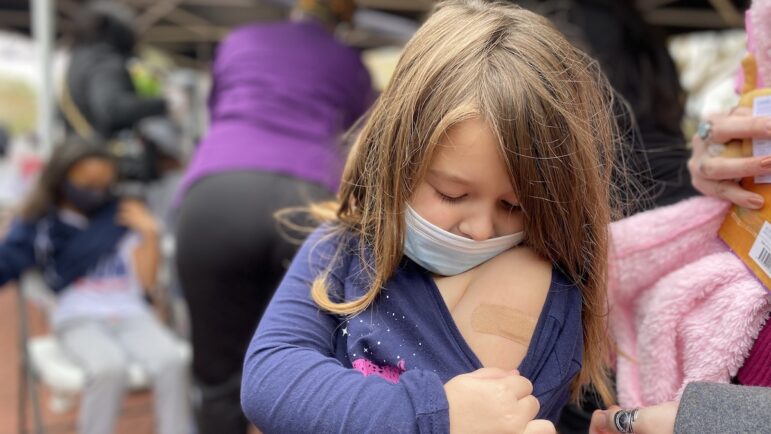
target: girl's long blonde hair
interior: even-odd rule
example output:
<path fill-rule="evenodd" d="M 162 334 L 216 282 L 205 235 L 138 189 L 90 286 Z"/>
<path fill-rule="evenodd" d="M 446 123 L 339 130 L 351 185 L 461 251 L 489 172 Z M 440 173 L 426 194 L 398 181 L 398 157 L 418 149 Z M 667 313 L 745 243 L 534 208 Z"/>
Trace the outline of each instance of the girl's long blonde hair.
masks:
<path fill-rule="evenodd" d="M 484 118 L 496 133 L 515 190 L 522 205 L 527 244 L 562 270 L 580 288 L 583 298 L 584 364 L 573 386 L 573 396 L 578 398 L 581 387 L 592 382 L 603 399 L 613 402 L 606 376 L 608 345 L 606 330 L 606 288 L 608 256 L 608 231 L 614 195 L 610 186 L 619 134 L 612 114 L 613 95 L 596 62 L 572 45 L 544 18 L 510 4 L 473 0 L 442 1 L 405 48 L 391 81 L 372 109 L 353 147 L 346 165 L 337 202 L 315 206 L 316 214 L 330 221 L 335 229 L 358 238 L 360 256 L 367 252 L 370 288 L 363 297 L 338 303 L 331 299 L 323 273 L 313 284 L 312 297 L 322 309 L 338 315 L 355 315 L 371 305 L 402 259 L 405 206 L 431 160 L 436 144 L 451 125 L 475 115 Z"/>

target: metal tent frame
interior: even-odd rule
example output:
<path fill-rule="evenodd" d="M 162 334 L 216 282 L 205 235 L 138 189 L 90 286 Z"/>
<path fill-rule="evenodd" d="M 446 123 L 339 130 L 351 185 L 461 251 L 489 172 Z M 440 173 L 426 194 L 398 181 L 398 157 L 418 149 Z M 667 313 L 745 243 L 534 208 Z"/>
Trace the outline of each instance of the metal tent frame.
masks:
<path fill-rule="evenodd" d="M 214 45 L 226 35 L 229 29 L 247 22 L 280 18 L 293 0 L 115 0 L 126 4 L 137 12 L 137 25 L 141 42 L 154 45 L 171 52 L 184 53 L 204 63 L 208 62 Z M 84 0 L 6 0 L 0 8 L 0 28 L 8 27 L 23 31 L 32 31 L 38 52 L 39 65 L 38 80 L 39 84 L 38 105 L 40 110 L 38 133 L 46 156 L 51 150 L 55 106 L 51 62 L 57 29 L 66 30 L 85 2 Z M 742 27 L 743 23 L 742 9 L 748 5 L 749 0 L 635 0 L 638 8 L 649 23 L 673 31 Z M 356 17 L 357 27 L 372 30 L 355 32 L 349 36 L 355 45 L 369 46 L 403 42 L 416 27 L 421 18 L 432 6 L 433 0 L 359 0 L 360 9 Z M 28 9 L 23 7 L 24 3 L 32 5 Z"/>

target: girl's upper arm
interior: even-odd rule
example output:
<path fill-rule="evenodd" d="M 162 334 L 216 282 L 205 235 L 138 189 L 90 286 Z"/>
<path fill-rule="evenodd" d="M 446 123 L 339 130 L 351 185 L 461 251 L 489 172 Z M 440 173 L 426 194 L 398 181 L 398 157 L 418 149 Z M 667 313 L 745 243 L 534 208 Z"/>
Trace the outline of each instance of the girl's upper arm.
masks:
<path fill-rule="evenodd" d="M 533 395 L 537 397 L 541 405 L 538 417 L 556 421 L 563 406 L 568 402 L 573 379 L 581 368 L 583 349 L 583 340 L 581 314 L 582 305 L 579 289 L 566 281 L 559 275 L 555 276 L 552 264 L 527 247 L 518 247 L 501 254 L 477 268 L 469 286 L 469 291 L 476 290 L 488 297 L 487 302 L 513 308 L 512 314 L 523 315 L 529 322 L 522 321 L 523 328 L 527 323 L 527 333 L 532 333 L 524 351 L 538 355 L 527 360 L 527 365 L 520 365 L 520 371 L 534 383 Z M 504 340 L 498 345 L 486 348 L 489 354 L 501 349 L 518 349 L 512 344 Z M 536 337 L 536 328 L 539 323 L 541 328 Z"/>
<path fill-rule="evenodd" d="M 417 370 L 406 372 L 396 385 L 375 376 L 365 377 L 360 373 L 343 365 L 335 356 L 335 337 L 339 323 L 337 317 L 321 312 L 310 297 L 310 284 L 328 264 L 336 249 L 333 242 L 321 241 L 318 230 L 299 251 L 264 315 L 246 354 L 241 395 L 243 408 L 248 418 L 264 432 L 298 433 L 309 432 L 449 432 L 449 416 L 442 382 L 436 374 Z M 332 290 L 340 290 L 342 286 L 338 273 L 332 272 L 327 279 Z"/>

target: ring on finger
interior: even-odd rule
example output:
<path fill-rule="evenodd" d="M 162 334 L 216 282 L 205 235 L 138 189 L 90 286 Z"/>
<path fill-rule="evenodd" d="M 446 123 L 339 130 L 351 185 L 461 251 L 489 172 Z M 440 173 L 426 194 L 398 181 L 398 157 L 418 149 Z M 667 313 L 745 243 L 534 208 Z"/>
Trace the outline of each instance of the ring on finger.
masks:
<path fill-rule="evenodd" d="M 697 133 L 701 140 L 705 143 L 709 143 L 712 141 L 710 140 L 712 133 L 713 129 L 713 125 L 712 121 L 708 120 L 704 120 L 698 124 Z"/>
<path fill-rule="evenodd" d="M 638 419 L 639 415 L 639 407 L 631 410 L 621 410 L 616 413 L 613 418 L 614 425 L 617 431 L 621 433 L 630 434 L 634 434 L 634 428 L 633 423 Z"/>

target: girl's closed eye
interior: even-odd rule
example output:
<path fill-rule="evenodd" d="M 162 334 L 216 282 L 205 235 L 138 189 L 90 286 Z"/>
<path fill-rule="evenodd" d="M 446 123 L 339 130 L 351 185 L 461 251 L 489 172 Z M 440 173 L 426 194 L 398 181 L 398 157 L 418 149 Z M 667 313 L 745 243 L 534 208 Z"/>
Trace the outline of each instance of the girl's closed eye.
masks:
<path fill-rule="evenodd" d="M 439 190 L 435 188 L 434 190 L 441 200 L 448 203 L 456 203 L 467 196 L 467 194 L 463 194 L 458 196 L 454 196 L 443 193 Z"/>
<path fill-rule="evenodd" d="M 509 212 L 516 212 L 521 210 L 521 205 L 517 203 L 512 203 L 508 201 L 504 200 L 503 199 L 500 203 L 503 210 Z"/>

